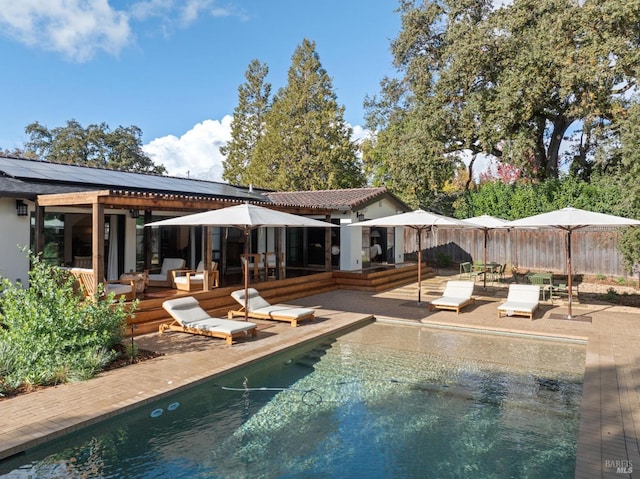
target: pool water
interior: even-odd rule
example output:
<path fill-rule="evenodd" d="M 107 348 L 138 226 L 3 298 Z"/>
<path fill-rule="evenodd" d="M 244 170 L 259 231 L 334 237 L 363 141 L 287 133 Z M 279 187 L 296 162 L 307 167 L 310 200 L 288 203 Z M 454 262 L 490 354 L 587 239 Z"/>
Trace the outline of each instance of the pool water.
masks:
<path fill-rule="evenodd" d="M 0 478 L 417 478 L 432 477 L 517 478 L 573 477 L 586 346 L 577 343 L 527 339 L 512 336 L 465 333 L 394 324 L 374 323 L 334 339 L 326 339 L 276 356 L 238 372 L 211 381 L 38 448 L 0 464 Z"/>

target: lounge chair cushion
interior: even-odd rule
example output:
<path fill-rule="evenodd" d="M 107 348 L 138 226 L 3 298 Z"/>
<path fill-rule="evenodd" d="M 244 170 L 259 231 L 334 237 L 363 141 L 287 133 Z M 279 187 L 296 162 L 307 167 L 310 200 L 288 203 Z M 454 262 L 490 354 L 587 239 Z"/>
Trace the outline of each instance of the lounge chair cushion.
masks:
<path fill-rule="evenodd" d="M 472 296 L 474 288 L 474 281 L 458 281 L 452 280 L 447 282 L 442 296 L 431 301 L 430 304 L 430 308 L 450 309 L 455 310 L 459 313 L 460 308 L 472 302 L 473 300 Z"/>
<path fill-rule="evenodd" d="M 510 284 L 506 302 L 498 306 L 499 317 L 504 313 L 509 316 L 514 315 L 523 315 L 528 316 L 533 320 L 533 314 L 539 306 L 540 285 L 532 285 Z"/>
<path fill-rule="evenodd" d="M 190 277 L 191 282 L 200 282 L 204 281 L 204 261 L 200 260 L 195 270 L 196 272 L 195 274 L 191 274 Z M 186 275 L 182 276 L 175 276 L 174 279 L 175 283 L 182 282 L 186 283 L 187 279 Z"/>
<path fill-rule="evenodd" d="M 205 310 L 201 308 L 197 300 L 193 296 L 164 301 L 163 304 L 163 308 L 182 324 L 187 325 L 211 318 L 211 317 Z"/>
<path fill-rule="evenodd" d="M 132 293 L 132 289 L 131 285 L 127 284 L 105 284 L 105 293 L 108 294 L 113 292 L 116 296 L 127 295 Z"/>
<path fill-rule="evenodd" d="M 261 297 L 258 291 L 254 288 L 248 288 L 248 294 L 247 307 L 248 311 L 254 311 L 263 308 L 271 306 L 271 304 Z M 237 302 L 244 306 L 245 304 L 245 290 L 237 290 L 231 293 L 231 295 Z"/>

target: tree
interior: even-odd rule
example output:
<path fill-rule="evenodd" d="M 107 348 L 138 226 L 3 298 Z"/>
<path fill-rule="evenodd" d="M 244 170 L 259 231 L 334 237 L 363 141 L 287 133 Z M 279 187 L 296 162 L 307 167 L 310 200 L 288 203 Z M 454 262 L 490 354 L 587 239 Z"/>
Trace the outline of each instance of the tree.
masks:
<path fill-rule="evenodd" d="M 398 139 L 398 134 L 407 137 L 406 125 L 415 125 L 409 132 L 441 147 L 431 149 L 436 156 L 425 169 L 440 168 L 445 158 L 463 151 L 471 155 L 488 154 L 520 168 L 524 176 L 540 179 L 559 177 L 560 163 L 565 162 L 576 175 L 588 180 L 596 159 L 595 150 L 610 133 L 610 126 L 627 108 L 630 95 L 636 87 L 640 38 L 637 34 L 640 17 L 640 4 L 636 2 L 609 2 L 601 0 L 517 0 L 500 8 L 494 8 L 492 0 L 401 0 L 402 30 L 392 45 L 395 65 L 403 76 L 398 80 L 383 79 L 380 99 L 368 100 L 370 126 L 378 130 L 378 142 L 374 147 L 384 149 L 394 142 L 401 146 L 407 142 Z M 398 156 L 412 153 L 410 148 L 395 149 Z M 562 157 L 563 148 L 569 152 Z"/>
<path fill-rule="evenodd" d="M 151 160 L 142 150 L 142 132 L 137 126 L 119 127 L 113 131 L 104 123 L 97 125 L 93 124 L 84 129 L 76 120 L 68 120 L 66 127 L 57 127 L 50 130 L 46 127 L 37 122 L 28 125 L 24 131 L 31 137 L 25 145 L 25 153 L 52 162 L 73 164 L 133 172 L 162 174 L 167 172 L 163 165 L 155 165 Z"/>
<path fill-rule="evenodd" d="M 258 141 L 264 134 L 265 127 L 264 120 L 265 115 L 269 108 L 271 85 L 264 82 L 269 70 L 267 66 L 254 59 L 250 63 L 245 74 L 246 82 L 238 88 L 238 104 L 234 110 L 234 114 L 231 126 L 231 140 L 225 145 L 220 148 L 221 154 L 225 156 L 223 178 L 232 184 L 241 185 L 248 185 L 249 183 L 245 178 L 245 171 L 252 162 L 255 148 Z"/>
<path fill-rule="evenodd" d="M 34 154 L 28 154 L 21 149 L 16 147 L 12 149 L 4 149 L 0 148 L 0 156 L 6 157 L 19 158 L 28 158 L 35 159 Z"/>
<path fill-rule="evenodd" d="M 285 191 L 360 187 L 366 183 L 357 156 L 357 147 L 351 140 L 352 129 L 343 120 L 344 107 L 338 105 L 330 77 L 322 67 L 313 42 L 306 39 L 296 49 L 292 58 L 292 64 L 288 72 L 288 84 L 278 91 L 269 110 L 265 113 L 265 131 L 256 144 L 252 159 L 245 172 L 244 179 L 256 186 Z"/>

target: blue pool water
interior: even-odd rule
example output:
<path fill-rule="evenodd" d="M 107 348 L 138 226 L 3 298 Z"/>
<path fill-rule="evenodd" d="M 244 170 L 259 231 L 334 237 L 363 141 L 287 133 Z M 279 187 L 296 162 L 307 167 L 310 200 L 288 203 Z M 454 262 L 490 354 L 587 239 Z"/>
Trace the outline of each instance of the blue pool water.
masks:
<path fill-rule="evenodd" d="M 522 478 L 573 478 L 585 352 L 585 345 L 579 344 L 374 323 L 335 339 L 328 339 L 277 356 L 253 366 L 138 409 L 130 413 L 33 450 L 0 465 L 0 478 L 423 478 L 427 477 Z"/>

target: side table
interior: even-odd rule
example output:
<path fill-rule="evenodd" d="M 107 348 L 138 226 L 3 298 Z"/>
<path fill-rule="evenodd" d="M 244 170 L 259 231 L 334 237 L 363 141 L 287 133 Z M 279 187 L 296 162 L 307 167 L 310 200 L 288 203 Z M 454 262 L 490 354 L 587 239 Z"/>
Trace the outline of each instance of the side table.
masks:
<path fill-rule="evenodd" d="M 140 293 L 144 292 L 147 286 L 148 282 L 148 277 L 147 273 L 143 272 L 131 272 L 127 273 L 124 273 L 120 276 L 120 280 L 134 280 L 136 288 L 136 293 Z"/>

